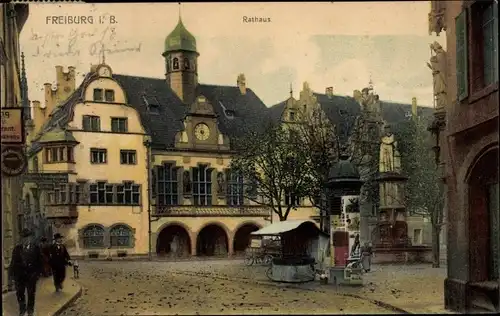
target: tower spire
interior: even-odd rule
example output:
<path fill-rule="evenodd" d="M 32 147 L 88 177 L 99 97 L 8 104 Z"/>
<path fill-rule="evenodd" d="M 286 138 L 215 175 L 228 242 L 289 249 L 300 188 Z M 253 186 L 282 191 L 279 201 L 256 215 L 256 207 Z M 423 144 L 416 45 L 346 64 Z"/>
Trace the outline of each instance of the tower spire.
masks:
<path fill-rule="evenodd" d="M 373 90 L 374 86 L 373 85 L 372 75 L 370 72 L 368 87 L 370 90 Z"/>
<path fill-rule="evenodd" d="M 26 74 L 24 54 L 22 51 L 21 56 L 21 105 L 24 109 L 24 120 L 30 120 L 31 118 L 31 113 L 29 101 L 28 96 L 28 84 Z"/>

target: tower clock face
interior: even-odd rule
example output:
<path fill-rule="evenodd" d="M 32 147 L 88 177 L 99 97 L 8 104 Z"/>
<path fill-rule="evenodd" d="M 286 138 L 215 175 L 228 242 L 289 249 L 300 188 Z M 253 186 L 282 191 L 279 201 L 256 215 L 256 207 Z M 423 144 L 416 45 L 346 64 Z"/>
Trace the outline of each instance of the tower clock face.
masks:
<path fill-rule="evenodd" d="M 108 67 L 104 66 L 99 68 L 99 75 L 105 77 L 109 77 L 110 75 L 110 69 Z"/>
<path fill-rule="evenodd" d="M 197 139 L 203 141 L 208 139 L 210 135 L 210 130 L 208 126 L 204 123 L 201 123 L 196 125 L 194 130 L 195 136 Z"/>

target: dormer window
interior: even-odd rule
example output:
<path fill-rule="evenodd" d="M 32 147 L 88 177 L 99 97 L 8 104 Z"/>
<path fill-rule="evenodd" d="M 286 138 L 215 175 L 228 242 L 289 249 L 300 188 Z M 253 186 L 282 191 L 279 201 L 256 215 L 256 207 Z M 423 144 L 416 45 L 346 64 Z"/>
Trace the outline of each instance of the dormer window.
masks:
<path fill-rule="evenodd" d="M 179 68 L 179 60 L 176 56 L 176 58 L 173 58 L 173 70 L 178 70 Z"/>
<path fill-rule="evenodd" d="M 114 90 L 110 90 L 106 89 L 105 92 L 105 101 L 108 102 L 114 102 L 115 100 L 115 95 Z"/>
<path fill-rule="evenodd" d="M 97 88 L 93 90 L 93 100 L 96 101 L 103 101 L 103 89 L 99 89 Z"/>
<path fill-rule="evenodd" d="M 295 121 L 296 117 L 295 112 L 291 111 L 289 113 L 289 117 L 290 121 Z"/>

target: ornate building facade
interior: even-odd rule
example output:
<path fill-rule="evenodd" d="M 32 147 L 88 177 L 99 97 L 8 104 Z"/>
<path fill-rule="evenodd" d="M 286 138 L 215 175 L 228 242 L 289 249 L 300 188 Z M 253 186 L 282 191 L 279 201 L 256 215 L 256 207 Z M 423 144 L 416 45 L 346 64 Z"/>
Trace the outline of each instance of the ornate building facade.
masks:
<path fill-rule="evenodd" d="M 92 67 L 79 87 L 75 87 L 75 70 L 72 66 L 66 73 L 61 66 L 56 66 L 57 86 L 45 85 L 46 103 L 33 102 L 34 122 L 29 139 L 30 171 L 26 178 L 24 192 L 28 196 L 37 193 L 46 217 L 52 222 L 54 230 L 66 236 L 69 250 L 73 256 L 96 257 L 104 255 L 109 247 L 113 256 L 145 255 L 149 253 L 172 256 L 205 255 L 231 255 L 246 249 L 250 232 L 264 226 L 270 219 L 270 211 L 252 203 L 243 197 L 243 180 L 229 170 L 231 151 L 231 140 L 258 125 L 267 108 L 251 89 L 247 89 L 244 75 L 238 75 L 236 87 L 199 84 L 196 40 L 179 20 L 177 26 L 166 39 L 164 53 L 166 78 L 148 78 L 115 74 L 110 66 L 103 63 Z"/>
<path fill-rule="evenodd" d="M 22 107 L 26 98 L 26 91 L 22 89 L 23 85 L 21 78 L 21 55 L 19 43 L 19 36 L 28 17 L 29 12 L 29 8 L 27 4 L 0 4 L 0 11 L 1 28 L 0 37 L 0 103 L 1 107 Z M 18 236 L 22 222 L 18 217 L 22 215 L 21 198 L 22 186 L 20 177 L 12 177 L 2 176 L 1 192 L 2 196 L 2 276 L 2 289 L 5 289 L 7 284 L 7 268 L 10 262 L 11 253 L 14 245 L 18 241 Z"/>
<path fill-rule="evenodd" d="M 430 20 L 433 32 L 446 31 L 447 49 L 444 66 L 444 79 L 441 84 L 445 87 L 446 92 L 442 110 L 438 111 L 438 122 L 442 130 L 438 145 L 441 160 L 445 164 L 444 175 L 447 191 L 447 206 L 448 236 L 447 243 L 448 273 L 445 282 L 445 308 L 463 312 L 482 311 L 500 311 L 499 277 L 500 273 L 499 230 L 500 226 L 499 205 L 498 158 L 498 104 L 499 100 L 498 85 L 498 1 L 490 1 L 440 1 L 439 12 L 431 11 L 430 17 L 435 16 L 440 18 Z"/>

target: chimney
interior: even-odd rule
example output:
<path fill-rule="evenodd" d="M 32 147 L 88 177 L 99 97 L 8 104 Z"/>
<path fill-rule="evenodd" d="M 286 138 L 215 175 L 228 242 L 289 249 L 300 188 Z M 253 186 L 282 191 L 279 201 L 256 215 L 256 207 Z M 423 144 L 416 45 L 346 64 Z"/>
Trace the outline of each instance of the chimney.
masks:
<path fill-rule="evenodd" d="M 239 74 L 237 78 L 237 85 L 239 89 L 241 94 L 244 95 L 246 94 L 246 79 L 244 74 Z"/>
<path fill-rule="evenodd" d="M 417 99 L 418 98 L 414 97 L 412 99 L 412 104 L 411 108 L 412 114 L 412 116 L 415 120 L 417 117 Z"/>
<path fill-rule="evenodd" d="M 53 97 L 52 84 L 50 83 L 44 83 L 45 100 L 44 107 L 48 113 L 50 113 L 53 107 Z"/>
<path fill-rule="evenodd" d="M 333 96 L 333 87 L 327 87 L 325 91 L 325 93 L 330 100 Z"/>
<path fill-rule="evenodd" d="M 40 101 L 32 101 L 33 113 L 33 131 L 30 132 L 29 137 L 31 139 L 36 135 L 38 134 L 46 119 L 47 115 L 47 113 L 46 108 L 41 106 Z"/>

